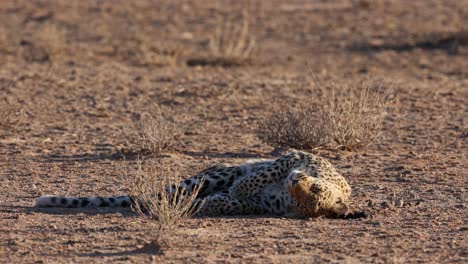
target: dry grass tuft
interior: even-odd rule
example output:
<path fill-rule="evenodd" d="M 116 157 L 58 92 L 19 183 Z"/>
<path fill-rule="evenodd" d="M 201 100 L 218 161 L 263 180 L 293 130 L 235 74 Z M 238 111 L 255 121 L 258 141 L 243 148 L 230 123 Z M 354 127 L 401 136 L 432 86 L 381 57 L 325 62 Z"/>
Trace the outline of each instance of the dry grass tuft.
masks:
<path fill-rule="evenodd" d="M 171 44 L 166 42 L 154 41 L 150 39 L 142 33 L 139 37 L 138 52 L 136 59 L 144 66 L 148 66 L 148 65 L 161 67 L 162 66 L 175 66 L 179 58 L 182 54 L 182 49 L 179 45 Z"/>
<path fill-rule="evenodd" d="M 138 147 L 140 153 L 146 153 L 159 154 L 160 152 L 169 148 L 173 145 L 176 139 L 180 135 L 180 131 L 174 122 L 165 117 L 160 107 L 155 105 L 151 112 L 144 114 L 140 121 L 136 123 L 137 128 L 135 133 L 131 136 L 130 141 Z"/>
<path fill-rule="evenodd" d="M 262 121 L 257 132 L 260 139 L 265 142 L 274 146 L 287 146 L 300 149 L 309 149 L 325 145 L 327 142 L 327 132 L 322 125 L 317 124 L 316 111 L 310 107 L 304 107 L 306 108 L 289 109 L 285 111 L 279 111 L 269 118 Z"/>
<path fill-rule="evenodd" d="M 383 123 L 388 105 L 393 101 L 393 97 L 388 90 L 382 91 L 382 82 L 378 87 L 374 87 L 371 83 L 358 87 L 347 87 L 337 90 L 334 86 L 327 89 L 321 89 L 322 94 L 316 106 L 306 106 L 279 112 L 260 123 L 258 131 L 259 138 L 265 142 L 275 146 L 286 146 L 303 149 L 310 149 L 325 146 L 352 150 L 367 146 L 374 142 L 381 136 Z"/>
<path fill-rule="evenodd" d="M 210 51 L 215 61 L 219 64 L 230 66 L 246 64 L 251 63 L 253 54 L 256 46 L 256 42 L 250 30 L 250 18 L 249 13 L 246 8 L 242 13 L 241 24 L 237 23 L 226 17 L 223 17 L 218 24 L 218 26 L 210 39 L 209 46 Z"/>
<path fill-rule="evenodd" d="M 29 48 L 27 50 L 26 54 L 24 55 L 27 60 L 40 62 L 47 61 L 54 63 L 57 62 L 62 61 L 67 53 L 68 47 L 64 30 L 61 29 L 55 25 L 51 24 L 45 26 L 36 32 L 32 36 L 31 43 L 28 43 Z"/>
<path fill-rule="evenodd" d="M 138 161 L 136 169 L 131 173 L 126 173 L 124 181 L 130 189 L 130 194 L 135 198 L 136 202 L 133 208 L 136 212 L 151 219 L 151 228 L 155 235 L 153 243 L 157 244 L 162 249 L 172 246 L 172 242 L 174 238 L 178 224 L 185 219 L 190 217 L 198 211 L 194 205 L 198 193 L 198 189 L 194 189 L 189 193 L 182 189 L 176 188 L 180 179 L 177 170 L 174 165 L 163 163 L 155 167 L 144 167 L 142 162 Z"/>
<path fill-rule="evenodd" d="M 324 103 L 320 108 L 325 128 L 328 132 L 330 139 L 339 147 L 343 147 L 349 149 L 355 149 L 367 146 L 373 143 L 381 136 L 384 119 L 387 113 L 387 106 L 395 99 L 389 90 L 382 91 L 382 81 L 378 87 L 372 87 L 372 81 L 367 85 L 361 86 L 356 88 L 348 87 L 341 90 L 337 90 L 333 87 L 324 91 Z"/>
<path fill-rule="evenodd" d="M 15 37 L 10 30 L 5 27 L 1 26 L 3 27 L 0 27 L 0 53 L 13 54 L 17 53 L 16 52 L 15 45 L 17 41 L 15 43 L 14 37 Z"/>
<path fill-rule="evenodd" d="M 2 128 L 11 129 L 16 127 L 22 120 L 24 116 L 24 111 L 20 106 L 15 104 L 6 103 L 4 104 L 0 104 L 0 127 Z"/>

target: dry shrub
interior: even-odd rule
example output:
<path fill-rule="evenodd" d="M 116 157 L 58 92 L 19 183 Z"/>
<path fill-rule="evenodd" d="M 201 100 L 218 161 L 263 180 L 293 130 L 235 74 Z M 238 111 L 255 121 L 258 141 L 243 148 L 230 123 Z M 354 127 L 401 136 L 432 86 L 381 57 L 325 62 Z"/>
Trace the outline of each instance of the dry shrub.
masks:
<path fill-rule="evenodd" d="M 15 128 L 22 120 L 24 116 L 24 111 L 19 105 L 7 103 L 3 103 L 5 104 L 0 104 L 0 126 L 1 128 L 10 129 Z"/>
<path fill-rule="evenodd" d="M 154 242 L 162 248 L 171 246 L 172 240 L 177 233 L 176 230 L 181 221 L 190 217 L 197 212 L 198 207 L 194 206 L 199 189 L 197 188 L 188 192 L 180 188 L 176 188 L 180 179 L 175 165 L 162 162 L 156 166 L 145 166 L 141 160 L 138 160 L 136 169 L 126 173 L 124 181 L 130 190 L 130 194 L 134 197 L 136 202 L 132 209 L 142 215 L 151 219 L 151 228 L 154 233 Z"/>
<path fill-rule="evenodd" d="M 68 46 L 66 40 L 65 31 L 56 26 L 52 24 L 50 25 L 46 25 L 39 30 L 34 33 L 31 40 L 30 48 L 27 57 L 31 57 L 30 60 L 35 61 L 46 61 L 55 62 L 62 61 L 67 53 Z"/>
<path fill-rule="evenodd" d="M 97 52 L 104 55 L 108 55 L 121 61 L 137 66 L 154 66 L 158 67 L 167 66 L 172 66 L 176 65 L 179 58 L 183 52 L 182 46 L 177 43 L 167 40 L 168 38 L 147 30 L 143 27 L 132 26 L 129 22 L 120 18 L 105 16 L 95 26 L 95 30 L 101 38 L 101 45 Z"/>
<path fill-rule="evenodd" d="M 149 38 L 144 34 L 138 36 L 139 41 L 138 44 L 138 50 L 137 59 L 142 65 L 146 66 L 150 65 L 155 66 L 174 66 L 177 62 L 182 53 L 182 49 L 180 46 L 173 44 L 167 42 L 155 41 Z"/>
<path fill-rule="evenodd" d="M 317 124 L 316 111 L 310 107 L 304 107 L 306 108 L 289 109 L 285 111 L 279 111 L 269 118 L 264 120 L 260 124 L 259 128 L 257 132 L 260 139 L 265 142 L 274 146 L 287 146 L 300 149 L 308 149 L 325 145 L 327 142 L 327 135 L 323 126 Z"/>
<path fill-rule="evenodd" d="M 355 149 L 367 146 L 374 142 L 381 136 L 383 123 L 388 105 L 393 101 L 393 97 L 389 90 L 382 92 L 382 82 L 377 88 L 373 87 L 372 82 L 368 85 L 355 88 L 349 87 L 338 91 L 334 87 L 324 91 L 324 103 L 320 108 L 321 118 L 331 140 L 340 147 L 344 147 L 348 149 Z"/>
<path fill-rule="evenodd" d="M 174 122 L 165 117 L 160 107 L 155 105 L 151 111 L 143 115 L 140 121 L 136 122 L 136 131 L 129 140 L 139 148 L 138 152 L 145 153 L 159 154 L 160 152 L 169 148 L 173 145 L 176 139 L 180 135 L 180 131 Z"/>
<path fill-rule="evenodd" d="M 22 38 L 23 30 L 23 21 L 20 16 L 8 16 L 3 18 L 0 22 L 0 53 L 11 56 L 16 57 L 18 54 L 18 49 Z"/>
<path fill-rule="evenodd" d="M 17 53 L 16 52 L 16 48 L 15 46 L 17 41 L 15 42 L 14 38 L 15 36 L 11 33 L 13 32 L 5 27 L 1 26 L 0 29 L 0 53 L 13 54 Z"/>
<path fill-rule="evenodd" d="M 355 149 L 367 146 L 376 141 L 381 134 L 387 107 L 393 98 L 389 91 L 381 91 L 382 83 L 376 88 L 371 84 L 358 87 L 348 87 L 338 90 L 334 87 L 323 89 L 317 105 L 310 105 L 279 112 L 261 122 L 258 131 L 259 138 L 265 142 L 275 146 L 286 146 L 303 149 L 308 149 L 326 146 L 338 148 Z"/>
<path fill-rule="evenodd" d="M 241 23 L 234 22 L 231 18 L 224 17 L 219 21 L 218 26 L 210 39 L 209 46 L 210 51 L 215 61 L 226 66 L 231 65 L 240 65 L 252 62 L 252 57 L 256 46 L 256 42 L 250 31 L 250 18 L 249 13 L 246 8 L 242 13 Z"/>

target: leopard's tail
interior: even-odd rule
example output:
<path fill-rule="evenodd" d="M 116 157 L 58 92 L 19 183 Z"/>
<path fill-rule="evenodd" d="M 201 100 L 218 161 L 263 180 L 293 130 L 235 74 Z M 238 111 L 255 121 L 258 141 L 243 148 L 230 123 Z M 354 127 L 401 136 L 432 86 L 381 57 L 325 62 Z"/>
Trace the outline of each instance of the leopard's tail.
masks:
<path fill-rule="evenodd" d="M 84 197 L 80 198 L 72 197 L 68 197 L 49 195 L 45 195 L 37 198 L 35 203 L 35 207 L 47 207 L 70 208 L 74 208 L 97 207 L 130 207 L 133 202 L 133 198 L 130 196 L 101 197 Z"/>

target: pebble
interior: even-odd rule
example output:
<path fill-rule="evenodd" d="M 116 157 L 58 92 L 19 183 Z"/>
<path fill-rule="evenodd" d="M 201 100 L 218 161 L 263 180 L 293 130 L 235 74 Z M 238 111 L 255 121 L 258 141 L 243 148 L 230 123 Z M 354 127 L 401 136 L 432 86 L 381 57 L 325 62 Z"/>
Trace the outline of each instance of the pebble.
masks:
<path fill-rule="evenodd" d="M 396 199 L 394 203 L 396 207 L 403 207 L 404 203 L 405 202 L 401 199 Z"/>
<path fill-rule="evenodd" d="M 381 207 L 385 208 L 389 208 L 390 209 L 394 207 L 394 206 L 393 202 L 389 202 L 385 201 L 380 204 L 381 206 Z"/>

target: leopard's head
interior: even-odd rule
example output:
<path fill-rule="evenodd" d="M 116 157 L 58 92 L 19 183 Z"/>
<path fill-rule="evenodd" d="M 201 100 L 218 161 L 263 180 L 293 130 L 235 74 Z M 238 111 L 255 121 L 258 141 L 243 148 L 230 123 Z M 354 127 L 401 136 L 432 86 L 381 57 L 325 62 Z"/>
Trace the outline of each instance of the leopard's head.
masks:
<path fill-rule="evenodd" d="M 340 216 L 348 214 L 348 209 L 347 196 L 338 185 L 325 179 L 313 177 L 299 171 L 292 171 L 288 176 L 288 187 L 290 195 L 294 198 L 294 209 L 299 213 L 307 217 L 313 217 L 321 215 L 330 216 Z"/>

